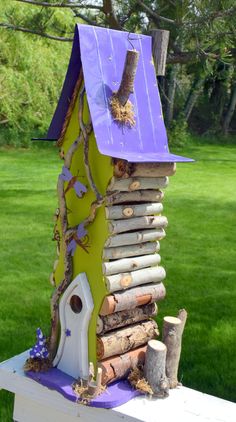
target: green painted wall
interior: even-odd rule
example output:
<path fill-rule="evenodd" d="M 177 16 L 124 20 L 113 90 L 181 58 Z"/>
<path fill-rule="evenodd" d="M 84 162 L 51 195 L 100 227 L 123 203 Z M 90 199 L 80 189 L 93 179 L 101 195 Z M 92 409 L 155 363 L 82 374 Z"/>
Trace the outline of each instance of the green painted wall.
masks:
<path fill-rule="evenodd" d="M 73 280 L 80 272 L 86 272 L 89 281 L 94 303 L 94 309 L 89 327 L 89 334 L 88 338 L 89 344 L 89 360 L 96 364 L 96 322 L 99 310 L 103 300 L 107 293 L 102 273 L 102 254 L 104 243 L 108 236 L 108 232 L 107 223 L 105 219 L 105 214 L 104 205 L 98 209 L 96 218 L 92 224 L 87 227 L 89 239 L 88 246 L 88 254 L 78 245 L 73 258 Z M 81 144 L 73 157 L 71 168 L 71 173 L 78 176 L 78 180 L 87 186 L 88 190 L 83 198 L 78 198 L 73 188 L 66 195 L 66 199 L 68 211 L 68 221 L 69 227 L 75 226 L 81 222 L 89 215 L 91 203 L 95 200 L 95 195 L 89 188 L 84 165 L 83 150 L 83 144 Z M 108 183 L 113 174 L 113 167 L 111 163 L 111 158 L 103 155 L 99 153 L 93 132 L 89 139 L 89 157 L 93 178 L 101 194 L 105 194 Z M 66 154 L 71 145 L 77 137 L 79 132 L 78 113 L 78 101 L 77 101 L 67 130 L 62 148 Z M 62 281 L 64 272 L 63 255 L 62 250 L 59 257 L 59 263 L 55 272 L 55 278 L 57 286 Z M 88 120 L 87 100 L 84 105 L 84 121 Z M 65 187 L 68 185 L 66 181 Z"/>

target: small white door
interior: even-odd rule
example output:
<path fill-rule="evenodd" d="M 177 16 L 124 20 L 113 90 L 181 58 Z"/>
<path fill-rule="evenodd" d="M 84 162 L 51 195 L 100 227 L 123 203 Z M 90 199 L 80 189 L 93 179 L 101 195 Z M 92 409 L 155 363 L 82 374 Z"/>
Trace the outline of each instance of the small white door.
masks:
<path fill-rule="evenodd" d="M 61 328 L 61 335 L 57 353 L 53 363 L 59 369 L 75 378 L 79 378 L 88 379 L 89 372 L 88 353 L 88 326 L 94 306 L 89 284 L 85 273 L 80 273 L 68 287 L 61 299 L 59 307 L 59 312 Z"/>

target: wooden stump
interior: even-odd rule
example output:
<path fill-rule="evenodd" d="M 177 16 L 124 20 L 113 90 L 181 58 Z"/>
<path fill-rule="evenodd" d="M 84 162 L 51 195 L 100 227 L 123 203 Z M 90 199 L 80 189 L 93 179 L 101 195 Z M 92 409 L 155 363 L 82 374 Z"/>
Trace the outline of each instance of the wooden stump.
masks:
<path fill-rule="evenodd" d="M 164 317 L 163 332 L 162 340 L 165 344 L 167 348 L 166 367 L 166 373 L 168 380 L 170 388 L 174 388 L 179 384 L 178 379 L 178 370 L 181 351 L 182 336 L 185 324 L 187 317 L 187 313 L 184 309 L 179 311 L 178 318 L 168 316 Z"/>
<path fill-rule="evenodd" d="M 147 346 L 147 350 L 145 360 L 144 371 L 144 375 L 146 379 L 153 391 L 154 395 L 163 398 L 168 396 L 168 382 L 165 371 L 166 363 L 166 357 L 167 349 L 164 343 L 156 340 L 150 340 Z"/>

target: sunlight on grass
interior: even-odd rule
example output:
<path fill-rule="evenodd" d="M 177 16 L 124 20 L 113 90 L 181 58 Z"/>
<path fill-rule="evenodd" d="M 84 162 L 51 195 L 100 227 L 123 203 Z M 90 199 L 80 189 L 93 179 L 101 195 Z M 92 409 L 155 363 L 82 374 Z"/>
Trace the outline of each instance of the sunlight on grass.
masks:
<path fill-rule="evenodd" d="M 206 146 L 191 146 L 184 151 L 185 155 L 197 159 L 196 163 L 178 165 L 176 176 L 172 177 L 164 199 L 164 213 L 168 218 L 167 238 L 161 242 L 162 263 L 167 270 L 167 297 L 159 306 L 160 311 L 157 319 L 161 329 L 163 315 L 175 315 L 181 307 L 185 307 L 189 314 L 183 341 L 183 347 L 180 371 L 180 377 L 185 385 L 230 400 L 236 401 L 236 360 L 235 355 L 236 333 L 235 327 L 236 315 L 236 263 L 235 233 L 236 215 L 235 188 L 236 184 L 236 147 Z M 55 245 L 52 241 L 53 224 L 53 214 L 57 206 L 56 189 L 57 176 L 62 165 L 53 146 L 28 150 L 1 150 L 0 162 L 1 192 L 1 211 L 0 215 L 1 247 L 0 264 L 1 272 L 0 295 L 0 361 L 6 359 L 29 348 L 34 342 L 35 330 L 39 325 L 48 333 L 50 319 L 49 302 L 52 290 L 48 280 L 56 254 Z M 1 391 L 0 422 L 11 422 L 12 402 L 12 394 Z"/>

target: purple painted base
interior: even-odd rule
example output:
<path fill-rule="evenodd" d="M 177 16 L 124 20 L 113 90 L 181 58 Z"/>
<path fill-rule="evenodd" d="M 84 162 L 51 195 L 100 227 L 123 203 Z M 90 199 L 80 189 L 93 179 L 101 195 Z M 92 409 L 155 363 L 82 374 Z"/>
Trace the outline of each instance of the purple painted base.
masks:
<path fill-rule="evenodd" d="M 31 371 L 27 372 L 27 376 L 47 387 L 50 389 L 55 390 L 71 401 L 75 402 L 79 402 L 80 398 L 73 392 L 72 385 L 75 381 L 75 379 L 56 368 L 53 368 L 46 372 L 35 373 Z M 126 380 L 121 380 L 115 382 L 108 386 L 105 392 L 100 395 L 96 398 L 90 401 L 89 405 L 94 407 L 101 408 L 113 408 L 123 404 L 127 402 L 133 398 L 142 394 L 140 391 L 134 390 Z"/>

